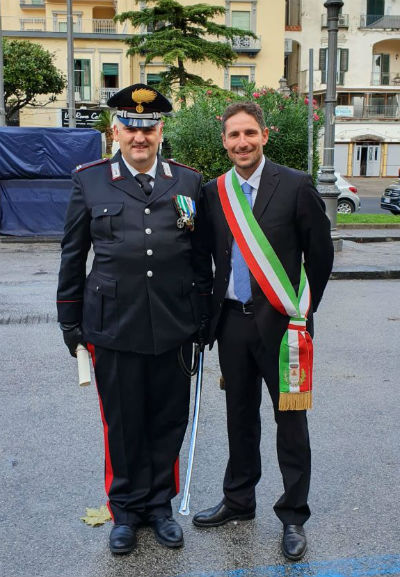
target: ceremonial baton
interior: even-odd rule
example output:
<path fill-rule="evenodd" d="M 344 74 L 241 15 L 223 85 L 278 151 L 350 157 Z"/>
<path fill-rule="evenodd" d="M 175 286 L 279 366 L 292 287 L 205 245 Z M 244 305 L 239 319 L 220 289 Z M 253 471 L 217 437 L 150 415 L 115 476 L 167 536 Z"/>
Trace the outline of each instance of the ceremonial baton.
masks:
<path fill-rule="evenodd" d="M 204 351 L 200 349 L 198 361 L 198 369 L 196 381 L 195 400 L 193 418 L 190 441 L 188 461 L 184 491 L 179 510 L 179 513 L 186 516 L 190 514 L 189 505 L 190 495 L 189 491 L 193 466 L 195 447 L 197 434 L 201 396 L 203 369 L 203 365 Z"/>

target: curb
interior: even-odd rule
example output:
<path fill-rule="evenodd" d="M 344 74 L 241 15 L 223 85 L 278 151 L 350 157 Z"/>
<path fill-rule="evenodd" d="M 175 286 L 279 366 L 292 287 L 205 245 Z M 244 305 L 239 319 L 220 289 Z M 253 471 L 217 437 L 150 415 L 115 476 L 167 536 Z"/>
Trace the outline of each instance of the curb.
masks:
<path fill-rule="evenodd" d="M 341 236 L 343 241 L 350 241 L 358 243 L 370 243 L 389 242 L 400 241 L 400 236 L 362 236 L 351 235 L 347 236 Z"/>
<path fill-rule="evenodd" d="M 400 228 L 400 220 L 399 223 L 345 223 L 337 224 L 336 227 L 338 229 L 367 229 L 365 230 L 372 229 L 389 229 L 391 228 L 396 229 Z"/>
<path fill-rule="evenodd" d="M 339 270 L 335 270 L 331 273 L 330 280 L 386 280 L 391 279 L 393 280 L 400 279 L 400 269 L 385 270 L 373 269 L 365 270 Z"/>
<path fill-rule="evenodd" d="M 63 238 L 60 236 L 53 236 L 49 237 L 41 236 L 30 237 L 26 236 L 27 237 L 5 236 L 0 236 L 0 243 L 8 244 L 19 243 L 27 244 L 38 243 L 60 243 Z"/>

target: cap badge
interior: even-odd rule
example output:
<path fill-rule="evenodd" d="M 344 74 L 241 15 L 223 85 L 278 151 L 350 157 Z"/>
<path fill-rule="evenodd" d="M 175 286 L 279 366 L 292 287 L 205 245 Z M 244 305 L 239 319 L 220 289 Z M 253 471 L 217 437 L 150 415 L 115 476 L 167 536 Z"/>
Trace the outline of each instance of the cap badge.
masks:
<path fill-rule="evenodd" d="M 137 113 L 141 113 L 145 110 L 141 103 L 148 103 L 152 102 L 156 99 L 157 95 L 154 91 L 146 89 L 138 89 L 132 92 L 132 98 L 133 102 L 137 103 L 136 109 Z"/>

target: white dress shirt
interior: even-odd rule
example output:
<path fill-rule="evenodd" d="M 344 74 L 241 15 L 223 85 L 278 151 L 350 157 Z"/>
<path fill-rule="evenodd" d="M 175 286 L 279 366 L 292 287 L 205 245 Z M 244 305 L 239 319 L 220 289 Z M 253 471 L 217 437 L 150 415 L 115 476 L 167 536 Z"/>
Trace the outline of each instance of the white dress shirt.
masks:
<path fill-rule="evenodd" d="M 151 186 L 154 187 L 154 183 L 156 175 L 157 165 L 158 160 L 156 156 L 155 161 L 152 166 L 150 170 L 149 170 L 145 173 L 152 177 L 152 179 L 150 182 Z M 130 172 L 133 176 L 134 178 L 138 173 L 139 175 L 139 171 L 137 170 L 125 160 L 123 156 L 121 154 L 121 157 L 125 165 Z"/>
<path fill-rule="evenodd" d="M 245 181 L 252 187 L 252 207 L 254 207 L 260 182 L 262 171 L 264 167 L 265 163 L 265 158 L 263 155 L 261 162 L 257 168 L 247 180 L 246 180 L 236 171 L 236 167 L 234 170 L 239 181 L 240 187 Z M 234 288 L 233 265 L 233 259 L 231 256 L 231 270 L 228 287 L 226 292 L 225 297 L 226 298 L 234 300 L 239 300 L 235 293 Z"/>

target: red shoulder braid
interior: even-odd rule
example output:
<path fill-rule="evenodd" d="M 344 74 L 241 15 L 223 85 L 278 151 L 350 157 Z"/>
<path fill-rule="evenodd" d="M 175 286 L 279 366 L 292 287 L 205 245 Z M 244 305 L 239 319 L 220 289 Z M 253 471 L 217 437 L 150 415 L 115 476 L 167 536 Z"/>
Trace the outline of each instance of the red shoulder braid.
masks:
<path fill-rule="evenodd" d="M 174 165 L 180 166 L 191 170 L 200 174 L 200 172 L 196 169 L 195 168 L 178 162 L 172 159 L 167 159 L 168 162 Z"/>
<path fill-rule="evenodd" d="M 85 164 L 76 166 L 75 171 L 75 172 L 79 172 L 88 168 L 102 164 L 107 162 L 110 160 L 107 158 L 103 159 L 99 159 L 95 161 L 90 162 Z"/>

